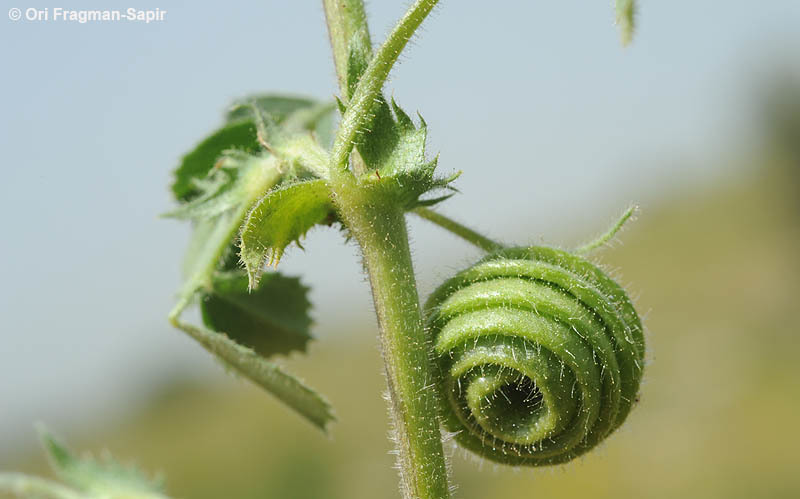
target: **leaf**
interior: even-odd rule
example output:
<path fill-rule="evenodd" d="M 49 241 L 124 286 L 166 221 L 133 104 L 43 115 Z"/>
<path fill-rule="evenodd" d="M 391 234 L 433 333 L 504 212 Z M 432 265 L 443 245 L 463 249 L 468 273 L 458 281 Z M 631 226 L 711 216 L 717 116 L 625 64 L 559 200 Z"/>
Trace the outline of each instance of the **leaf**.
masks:
<path fill-rule="evenodd" d="M 258 152 L 259 148 L 252 112 L 249 106 L 254 105 L 274 123 L 281 124 L 286 120 L 288 129 L 302 130 L 315 133 L 322 144 L 328 147 L 332 139 L 333 103 L 320 103 L 308 98 L 273 95 L 261 95 L 245 99 L 234 105 L 226 115 L 227 123 L 204 140 L 182 158 L 181 163 L 176 170 L 172 190 L 178 201 L 187 201 L 199 195 L 200 191 L 195 182 L 206 177 L 225 150 L 236 149 L 250 153 Z"/>
<path fill-rule="evenodd" d="M 271 155 L 264 156 L 248 156 L 240 159 L 245 162 L 239 166 L 236 182 L 227 187 L 226 193 L 233 201 L 230 208 L 220 213 L 215 212 L 210 208 L 204 207 L 203 197 L 185 204 L 186 216 L 194 217 L 195 227 L 185 258 L 184 270 L 187 280 L 180 294 L 184 297 L 192 296 L 198 288 L 211 288 L 212 276 L 215 271 L 226 266 L 225 262 L 230 260 L 230 247 L 235 244 L 243 222 L 256 201 L 274 187 L 280 179 L 277 160 Z M 214 207 L 217 199 L 212 196 L 205 201 Z"/>
<path fill-rule="evenodd" d="M 616 22 L 620 29 L 622 45 L 624 46 L 629 44 L 632 39 L 635 27 L 636 5 L 635 0 L 615 0 L 615 8 Z"/>
<path fill-rule="evenodd" d="M 301 109 L 310 107 L 316 104 L 316 101 L 303 97 L 278 95 L 276 94 L 263 94 L 261 95 L 255 95 L 240 99 L 233 105 L 227 114 L 226 118 L 228 122 L 235 122 L 241 120 L 250 120 L 252 116 L 249 108 L 253 103 L 262 111 L 270 115 L 276 123 L 280 123 L 291 114 Z"/>
<path fill-rule="evenodd" d="M 253 350 L 237 343 L 224 334 L 197 327 L 181 322 L 175 317 L 170 317 L 174 326 L 184 331 L 197 341 L 207 350 L 221 360 L 234 371 L 246 377 L 272 394 L 292 408 L 325 432 L 327 424 L 335 419 L 330 404 L 317 392 L 292 375 L 283 371 L 280 366 L 263 358 Z"/>
<path fill-rule="evenodd" d="M 266 120 L 280 126 L 285 132 L 309 132 L 314 135 L 314 140 L 325 149 L 329 149 L 332 144 L 334 132 L 333 122 L 334 112 L 336 108 L 334 102 L 319 102 L 306 98 L 266 95 L 242 99 L 236 103 L 227 116 L 229 120 L 241 120 L 254 121 L 254 110 L 259 112 Z"/>
<path fill-rule="evenodd" d="M 420 127 L 415 126 L 411 118 L 391 98 L 391 106 L 381 94 L 370 111 L 373 115 L 356 141 L 355 146 L 369 171 L 360 180 L 365 183 L 372 183 L 408 210 L 421 206 L 431 206 L 451 197 L 452 193 L 425 200 L 419 199 L 424 193 L 437 189 L 456 190 L 449 185 L 461 172 L 444 179 L 433 177 L 438 160 L 425 161 L 427 125 L 420 116 Z M 362 41 L 369 37 L 352 36 L 348 47 L 347 86 L 347 99 L 351 97 L 372 57 L 371 49 Z M 336 99 L 341 115 L 346 112 L 346 104 Z"/>
<path fill-rule="evenodd" d="M 51 435 L 46 429 L 39 428 L 40 437 L 50 459 L 51 464 L 57 474 L 63 481 L 81 491 L 88 493 L 90 497 L 110 497 L 151 498 L 165 498 L 162 494 L 163 488 L 162 480 L 155 480 L 148 477 L 135 467 L 123 465 L 107 456 L 102 462 L 89 457 L 77 458 Z"/>
<path fill-rule="evenodd" d="M 192 297 L 199 288 L 210 288 L 212 277 L 215 271 L 225 267 L 229 253 L 229 248 L 234 245 L 242 221 L 248 212 L 246 206 L 241 206 L 234 212 L 228 212 L 211 219 L 200 220 L 196 222 L 185 256 L 183 269 L 185 281 L 180 293 L 180 297 Z"/>
<path fill-rule="evenodd" d="M 360 135 L 355 145 L 369 170 L 381 170 L 388 162 L 394 150 L 398 147 L 398 143 L 401 139 L 401 131 L 394 119 L 390 108 L 385 99 L 381 96 L 371 110 L 373 115 L 364 133 Z"/>
<path fill-rule="evenodd" d="M 421 125 L 416 127 L 409 116 L 392 99 L 391 105 L 397 120 L 393 122 L 398 138 L 397 142 L 385 157 L 384 161 L 379 167 L 384 174 L 389 176 L 417 171 L 426 168 L 429 163 L 425 163 L 425 151 L 427 136 L 427 125 L 420 115 Z M 435 168 L 435 159 L 432 167 Z M 390 114 L 388 119 L 392 119 Z"/>
<path fill-rule="evenodd" d="M 336 108 L 336 103 L 328 102 L 318 103 L 306 108 L 299 109 L 290 115 L 283 123 L 283 127 L 287 130 L 299 130 L 311 132 L 317 143 L 326 150 L 330 149 L 333 142 L 335 131 L 334 120 Z"/>
<path fill-rule="evenodd" d="M 287 277 L 277 273 L 268 273 L 263 276 L 255 289 L 249 293 L 247 275 L 241 272 L 217 272 L 212 278 L 212 290 L 201 302 L 202 317 L 206 326 L 216 331 L 223 331 L 232 339 L 240 344 L 251 348 L 261 356 L 268 357 L 277 354 L 287 354 L 293 351 L 306 351 L 307 342 L 312 338 L 309 332 L 311 321 L 309 315 L 310 303 L 307 298 L 308 289 L 300 283 L 300 279 Z"/>
<path fill-rule="evenodd" d="M 162 215 L 167 218 L 186 219 L 198 219 L 211 218 L 224 212 L 236 206 L 241 200 L 238 191 L 234 188 L 235 178 L 227 172 L 219 170 L 215 170 L 209 179 L 195 181 L 198 190 L 197 196 L 185 203 L 181 204 L 175 209 Z"/>
<path fill-rule="evenodd" d="M 251 289 L 255 287 L 262 267 L 268 255 L 271 263 L 277 264 L 287 246 L 293 242 L 297 242 L 312 227 L 326 220 L 334 209 L 330 199 L 330 190 L 324 180 L 312 180 L 280 187 L 270 192 L 258 201 L 245 220 L 241 234 L 241 258 L 247 270 Z"/>
<path fill-rule="evenodd" d="M 227 124 L 205 139 L 192 150 L 183 157 L 180 165 L 174 173 L 175 179 L 172 185 L 172 190 L 176 198 L 181 201 L 187 201 L 200 194 L 202 190 L 197 187 L 195 181 L 204 179 L 212 169 L 223 151 L 230 149 L 239 149 L 246 152 L 257 152 L 260 148 L 257 139 L 255 125 L 250 121 L 241 121 Z"/>
<path fill-rule="evenodd" d="M 361 178 L 362 183 L 370 183 L 383 190 L 385 194 L 394 197 L 397 203 L 409 210 L 419 206 L 432 206 L 450 197 L 452 193 L 430 199 L 420 199 L 424 194 L 437 189 L 445 189 L 456 191 L 449 184 L 459 176 L 460 172 L 448 177 L 436 177 L 434 173 L 439 159 L 426 160 L 425 153 L 427 134 L 427 125 L 420 116 L 420 126 L 415 126 L 412 120 L 392 99 L 390 111 L 388 104 L 381 103 L 373 125 L 375 127 L 369 136 L 379 137 L 379 140 L 364 142 L 375 149 L 363 148 L 359 150 L 370 172 L 377 170 L 377 174 L 370 174 Z"/>
<path fill-rule="evenodd" d="M 361 77 L 365 71 L 372 57 L 372 53 L 369 44 L 369 35 L 366 31 L 366 27 L 362 26 L 349 38 L 347 69 L 347 83 L 346 87 L 347 95 L 345 96 L 348 101 L 353 95 L 357 85 Z"/>
<path fill-rule="evenodd" d="M 0 494 L 5 493 L 9 494 L 13 497 L 44 499 L 93 499 L 93 498 L 51 480 L 44 479 L 34 476 L 21 473 L 0 473 Z"/>
<path fill-rule="evenodd" d="M 259 142 L 282 161 L 285 178 L 296 179 L 301 178 L 305 172 L 321 178 L 328 178 L 330 159 L 328 152 L 321 147 L 308 132 L 291 132 L 290 128 L 279 126 L 260 110 L 254 106 L 253 113 Z M 298 119 L 303 120 L 302 116 Z"/>

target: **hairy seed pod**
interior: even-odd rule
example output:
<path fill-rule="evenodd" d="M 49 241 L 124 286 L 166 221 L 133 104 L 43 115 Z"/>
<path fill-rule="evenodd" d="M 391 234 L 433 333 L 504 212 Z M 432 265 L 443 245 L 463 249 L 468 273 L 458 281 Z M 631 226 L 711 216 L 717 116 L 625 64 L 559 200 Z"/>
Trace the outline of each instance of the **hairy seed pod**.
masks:
<path fill-rule="evenodd" d="M 644 342 L 641 322 L 628 296 L 620 286 L 590 262 L 572 254 L 543 246 L 499 250 L 445 282 L 432 294 L 426 305 L 427 328 L 434 351 L 443 424 L 462 446 L 486 458 L 507 464 L 536 466 L 564 463 L 594 447 L 625 420 L 637 395 L 643 370 Z"/>

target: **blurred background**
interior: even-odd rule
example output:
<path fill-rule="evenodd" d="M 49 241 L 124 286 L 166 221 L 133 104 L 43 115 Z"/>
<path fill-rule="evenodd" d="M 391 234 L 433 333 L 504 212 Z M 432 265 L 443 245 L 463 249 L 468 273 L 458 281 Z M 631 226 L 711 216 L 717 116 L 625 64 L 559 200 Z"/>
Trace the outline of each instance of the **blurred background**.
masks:
<path fill-rule="evenodd" d="M 647 324 L 648 362 L 640 403 L 623 427 L 593 454 L 553 469 L 512 469 L 483 462 L 450 447 L 457 497 L 591 497 L 705 498 L 800 497 L 797 423 L 800 419 L 800 74 L 800 2 L 792 0 L 677 2 L 642 2 L 633 46 L 621 49 L 608 2 L 471 2 L 442 2 L 403 57 L 386 88 L 404 108 L 421 112 L 430 126 L 430 151 L 439 151 L 442 171 L 464 170 L 457 184 L 461 192 L 441 210 L 504 241 L 574 246 L 604 230 L 631 201 L 641 205 L 640 215 L 597 260 L 613 270 L 632 294 Z M 293 249 L 280 264 L 312 286 L 316 338 L 308 357 L 284 359 L 287 366 L 329 397 L 339 418 L 328 439 L 249 383 L 231 377 L 194 342 L 167 326 L 166 315 L 173 303 L 189 227 L 156 216 L 173 206 L 167 186 L 180 156 L 219 124 L 230 101 L 253 92 L 278 91 L 329 99 L 337 91 L 320 2 L 137 3 L 136 8 L 168 11 L 160 23 L 67 23 L 0 20 L 2 181 L 0 185 L 0 318 L 0 469 L 48 474 L 32 424 L 41 420 L 76 449 L 111 453 L 166 476 L 168 491 L 178 498 L 397 498 L 374 316 L 354 245 L 345 245 L 337 231 L 312 230 L 303 251 Z M 479 256 L 475 250 L 417 219 L 409 220 L 422 295 Z M 406 7 L 406 2 L 368 1 L 373 40 L 380 41 Z M 128 8 L 112 1 L 28 6 L 13 0 L 2 7 Z"/>

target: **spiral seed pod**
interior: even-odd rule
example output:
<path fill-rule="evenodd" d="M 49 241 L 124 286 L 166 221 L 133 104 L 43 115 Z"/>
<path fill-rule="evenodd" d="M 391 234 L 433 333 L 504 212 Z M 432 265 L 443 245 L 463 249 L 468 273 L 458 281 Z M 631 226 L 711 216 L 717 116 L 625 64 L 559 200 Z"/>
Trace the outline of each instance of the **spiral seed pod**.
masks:
<path fill-rule="evenodd" d="M 571 253 L 544 247 L 501 249 L 453 277 L 435 291 L 426 304 L 427 331 L 435 354 L 443 424 L 462 446 L 486 458 L 507 464 L 536 466 L 564 463 L 594 447 L 626 419 L 638 391 L 643 370 L 644 342 L 640 319 L 623 289 L 594 265 Z"/>

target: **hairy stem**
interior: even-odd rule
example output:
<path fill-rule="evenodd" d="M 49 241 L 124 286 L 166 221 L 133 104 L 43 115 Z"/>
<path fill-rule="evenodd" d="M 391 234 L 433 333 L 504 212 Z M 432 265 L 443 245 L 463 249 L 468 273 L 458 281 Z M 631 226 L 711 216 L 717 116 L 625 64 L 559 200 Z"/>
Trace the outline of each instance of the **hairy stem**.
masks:
<path fill-rule="evenodd" d="M 353 38 L 359 37 L 360 46 L 370 48 L 371 44 L 363 0 L 323 0 L 323 4 L 336 68 L 341 98 L 346 105 L 349 101 L 348 74 L 349 48 Z M 354 172 L 358 177 L 366 172 L 366 165 L 356 150 L 351 157 Z"/>
<path fill-rule="evenodd" d="M 420 207 L 413 210 L 412 212 L 422 218 L 431 222 L 460 237 L 470 243 L 487 252 L 492 252 L 503 248 L 505 246 L 489 238 L 462 224 L 442 214 L 427 208 Z"/>
<path fill-rule="evenodd" d="M 371 46 L 363 0 L 323 0 L 323 3 L 340 90 L 346 103 L 350 96 L 347 93 L 349 46 L 352 38 L 357 36 L 362 38 L 361 43 L 365 48 Z"/>
<path fill-rule="evenodd" d="M 438 0 L 416 0 L 372 59 L 351 96 L 347 95 L 346 50 L 352 36 L 368 36 L 367 28 L 358 29 L 358 23 L 364 22 L 361 0 L 324 1 L 342 95 L 350 98 L 333 146 L 330 184 L 333 191 L 333 199 L 343 220 L 361 247 L 365 268 L 369 276 L 378 321 L 387 377 L 391 413 L 395 428 L 403 496 L 407 499 L 447 499 L 449 495 L 446 466 L 439 427 L 437 401 L 429 355 L 430 350 L 423 328 L 418 294 L 409 246 L 403 209 L 367 187 L 361 186 L 347 168 L 355 137 L 369 120 L 372 108 L 394 63 L 407 42 Z M 359 174 L 363 167 L 357 156 L 354 160 L 354 173 Z"/>
<path fill-rule="evenodd" d="M 356 134 L 361 131 L 370 118 L 371 111 L 387 77 L 393 65 L 415 31 L 439 0 L 417 0 L 401 19 L 372 59 L 360 80 L 344 114 L 333 146 L 331 176 L 338 176 L 346 175 L 349 155 L 353 147 Z"/>
<path fill-rule="evenodd" d="M 368 272 L 380 331 L 381 344 L 385 362 L 392 416 L 394 421 L 402 479 L 403 496 L 408 499 L 441 499 L 449 497 L 446 468 L 437 413 L 437 402 L 429 356 L 430 348 L 423 329 L 418 294 L 412 264 L 405 219 L 402 209 L 384 201 L 377 195 L 361 188 L 353 180 L 349 179 L 337 186 L 337 203 L 347 225 L 361 247 L 365 266 Z"/>
<path fill-rule="evenodd" d="M 633 205 L 626 209 L 614 225 L 605 232 L 593 240 L 581 246 L 573 252 L 578 255 L 583 255 L 603 246 L 613 239 L 616 235 L 633 216 L 636 212 L 637 206 Z"/>

